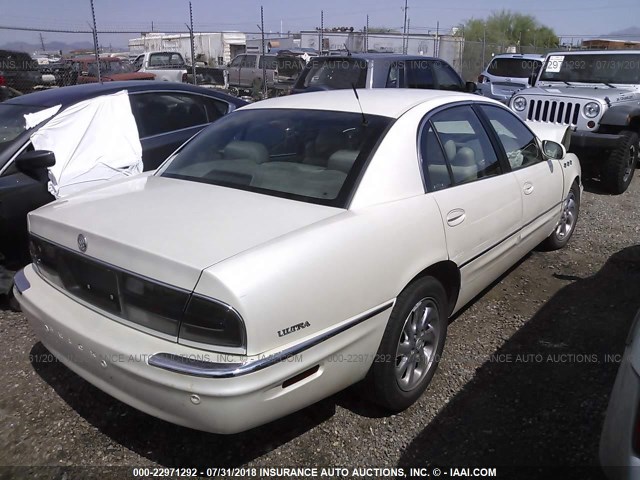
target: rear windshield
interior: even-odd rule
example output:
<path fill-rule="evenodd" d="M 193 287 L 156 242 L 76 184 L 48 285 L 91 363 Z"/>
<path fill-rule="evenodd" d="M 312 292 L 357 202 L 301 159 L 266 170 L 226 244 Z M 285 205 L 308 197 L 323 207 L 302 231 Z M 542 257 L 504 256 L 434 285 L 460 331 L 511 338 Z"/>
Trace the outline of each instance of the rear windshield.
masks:
<path fill-rule="evenodd" d="M 184 65 L 184 61 L 181 55 L 178 53 L 163 52 L 161 53 L 154 53 L 150 55 L 149 60 L 149 67 L 167 66 Z"/>
<path fill-rule="evenodd" d="M 365 59 L 343 58 L 324 58 L 322 59 L 313 59 L 308 63 L 304 73 L 304 87 L 324 86 L 330 89 L 342 89 L 351 88 L 355 85 L 356 88 L 366 88 L 367 67 L 368 63 Z"/>
<path fill-rule="evenodd" d="M 489 74 L 502 77 L 517 78 L 528 78 L 533 74 L 538 72 L 542 64 L 541 60 L 518 58 L 495 58 L 490 64 L 487 70 Z"/>
<path fill-rule="evenodd" d="M 24 115 L 40 111 L 44 107 L 17 105 L 13 105 L 4 103 L 0 103 L 0 152 L 6 149 L 14 139 L 26 130 L 26 124 Z"/>
<path fill-rule="evenodd" d="M 0 52 L 0 71 L 15 71 L 38 70 L 38 63 L 30 57 L 27 53 L 13 52 Z"/>
<path fill-rule="evenodd" d="M 361 113 L 292 109 L 258 109 L 235 112 L 226 116 L 209 127 L 185 145 L 158 174 L 162 176 L 218 185 L 331 206 L 345 207 L 360 172 L 391 119 L 378 116 L 368 116 L 364 125 Z"/>

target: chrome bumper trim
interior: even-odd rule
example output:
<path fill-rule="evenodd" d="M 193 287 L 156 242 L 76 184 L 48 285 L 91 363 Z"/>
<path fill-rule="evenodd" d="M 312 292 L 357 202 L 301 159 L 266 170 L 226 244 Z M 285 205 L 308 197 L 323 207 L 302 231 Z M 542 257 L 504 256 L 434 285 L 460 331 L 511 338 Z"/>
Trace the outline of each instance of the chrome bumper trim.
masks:
<path fill-rule="evenodd" d="M 151 356 L 148 360 L 148 364 L 152 366 L 177 373 L 193 376 L 211 378 L 229 378 L 241 376 L 261 370 L 286 360 L 327 340 L 389 309 L 394 305 L 394 301 L 389 301 L 379 307 L 348 322 L 279 352 L 269 355 L 260 356 L 256 359 L 241 363 L 218 363 L 194 359 L 169 353 L 158 353 Z"/>

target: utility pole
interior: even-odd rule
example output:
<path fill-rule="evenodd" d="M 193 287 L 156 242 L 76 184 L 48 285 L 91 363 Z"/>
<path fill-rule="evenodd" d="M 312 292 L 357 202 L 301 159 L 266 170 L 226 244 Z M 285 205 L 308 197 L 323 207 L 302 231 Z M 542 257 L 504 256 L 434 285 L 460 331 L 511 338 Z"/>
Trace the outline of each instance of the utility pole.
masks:
<path fill-rule="evenodd" d="M 99 56 L 99 48 L 97 31 L 96 18 L 95 13 L 94 4 L 93 0 L 90 1 L 93 23 L 92 32 L 93 30 L 94 50 L 95 54 L 97 69 L 97 74 L 98 82 L 102 84 L 101 73 L 101 68 Z"/>
<path fill-rule="evenodd" d="M 437 21 L 436 36 L 436 41 L 435 43 L 436 47 L 434 52 L 434 56 L 437 57 L 439 56 L 439 21 Z"/>
<path fill-rule="evenodd" d="M 263 6 L 261 6 L 261 26 L 260 24 L 262 47 L 262 55 L 261 59 L 262 63 L 262 91 L 263 99 L 267 99 L 267 85 L 266 66 L 266 62 L 264 57 L 266 48 L 265 47 L 264 21 L 264 15 Z"/>
<path fill-rule="evenodd" d="M 45 50 L 46 52 L 46 50 L 42 33 L 39 34 L 39 35 L 42 48 L 43 53 Z"/>
<path fill-rule="evenodd" d="M 323 50 L 323 46 L 324 34 L 323 36 L 324 30 L 324 13 L 322 9 L 321 12 L 321 18 L 320 37 L 320 47 L 319 54 L 322 55 Z"/>
<path fill-rule="evenodd" d="M 368 41 L 369 37 L 369 16 L 367 13 L 366 19 L 365 38 L 365 53 L 368 53 L 369 49 Z"/>
<path fill-rule="evenodd" d="M 483 68 L 486 64 L 485 62 L 486 42 L 486 22 L 483 26 L 483 34 L 482 53 L 482 64 Z"/>
<path fill-rule="evenodd" d="M 410 27 L 410 16 L 407 20 L 407 37 L 405 50 L 405 54 L 409 53 L 408 52 L 409 43 Z"/>
<path fill-rule="evenodd" d="M 403 34 L 403 54 L 406 54 L 406 44 L 407 38 L 406 40 L 407 30 L 407 17 L 408 11 L 407 13 L 408 7 L 408 0 L 405 0 L 404 13 Z"/>
<path fill-rule="evenodd" d="M 197 85 L 196 71 L 195 52 L 195 41 L 193 27 L 192 2 L 189 2 L 190 22 L 189 30 L 190 36 L 191 55 L 192 69 L 192 84 Z"/>

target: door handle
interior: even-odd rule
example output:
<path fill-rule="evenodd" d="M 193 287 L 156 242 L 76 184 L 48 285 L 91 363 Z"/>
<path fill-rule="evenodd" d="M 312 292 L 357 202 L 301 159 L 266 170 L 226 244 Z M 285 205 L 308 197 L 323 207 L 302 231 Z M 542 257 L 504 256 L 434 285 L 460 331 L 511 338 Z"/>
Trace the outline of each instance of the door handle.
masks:
<path fill-rule="evenodd" d="M 447 214 L 446 220 L 449 226 L 453 227 L 461 224 L 466 218 L 466 212 L 462 209 L 454 209 Z"/>
<path fill-rule="evenodd" d="M 526 182 L 523 187 L 523 190 L 525 195 L 529 195 L 533 193 L 534 189 L 534 185 L 532 183 L 528 182 Z"/>

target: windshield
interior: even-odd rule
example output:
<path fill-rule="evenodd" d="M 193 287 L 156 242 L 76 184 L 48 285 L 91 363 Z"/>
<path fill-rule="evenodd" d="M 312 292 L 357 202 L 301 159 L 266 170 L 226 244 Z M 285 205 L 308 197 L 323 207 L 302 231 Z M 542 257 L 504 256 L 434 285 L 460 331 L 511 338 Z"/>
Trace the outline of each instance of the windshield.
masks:
<path fill-rule="evenodd" d="M 43 110 L 43 107 L 16 105 L 1 103 L 0 106 L 0 152 L 5 150 L 17 136 L 26 131 L 26 125 L 24 115 Z"/>
<path fill-rule="evenodd" d="M 353 84 L 357 88 L 365 88 L 366 84 L 367 68 L 367 61 L 363 59 L 343 58 L 326 58 L 324 59 L 314 59 L 309 62 L 305 71 L 304 87 L 323 86 L 333 89 L 341 89 L 352 88 Z"/>
<path fill-rule="evenodd" d="M 391 119 L 378 116 L 367 116 L 367 124 L 363 125 L 362 115 L 358 113 L 293 109 L 257 109 L 235 112 L 216 122 L 185 145 L 159 173 L 162 176 L 212 184 L 344 208 L 360 172 Z"/>
<path fill-rule="evenodd" d="M 490 64 L 487 70 L 488 73 L 495 76 L 514 78 L 521 78 L 525 79 L 530 77 L 534 73 L 538 73 L 543 61 L 539 60 L 520 58 L 495 58 Z"/>
<path fill-rule="evenodd" d="M 574 54 L 560 55 L 550 55 L 547 59 L 540 77 L 540 81 L 557 81 L 566 82 L 589 83 L 636 84 L 640 84 L 640 54 L 588 54 L 578 55 Z"/>

